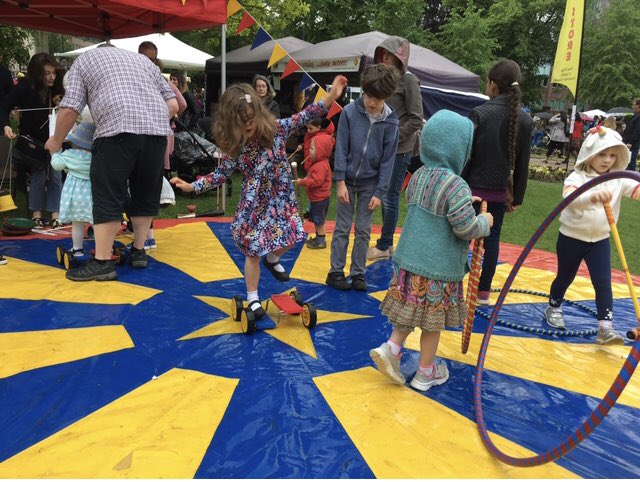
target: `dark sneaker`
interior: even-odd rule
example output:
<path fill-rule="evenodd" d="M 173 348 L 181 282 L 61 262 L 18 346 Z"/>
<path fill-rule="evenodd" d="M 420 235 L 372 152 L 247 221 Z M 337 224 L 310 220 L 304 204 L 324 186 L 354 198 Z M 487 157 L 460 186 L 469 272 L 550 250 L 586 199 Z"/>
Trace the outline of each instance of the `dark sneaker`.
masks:
<path fill-rule="evenodd" d="M 132 247 L 130 253 L 130 262 L 133 268 L 147 268 L 148 262 L 148 257 L 146 251 L 143 249 L 139 250 Z"/>
<path fill-rule="evenodd" d="M 367 291 L 368 286 L 363 275 L 353 275 L 355 276 L 351 276 L 351 285 L 354 290 L 361 291 Z"/>
<path fill-rule="evenodd" d="M 343 273 L 334 272 L 328 274 L 326 281 L 327 285 L 339 290 L 351 290 L 351 284 L 347 280 Z"/>
<path fill-rule="evenodd" d="M 248 302 L 248 307 L 252 310 L 256 319 L 260 318 L 266 315 L 266 312 L 259 301 L 258 300 L 254 300 L 249 303 Z"/>
<path fill-rule="evenodd" d="M 317 237 L 316 237 L 309 239 L 306 243 L 307 247 L 311 249 L 324 249 L 327 247 L 325 238 L 320 239 Z"/>
<path fill-rule="evenodd" d="M 67 279 L 74 281 L 108 281 L 116 279 L 116 271 L 113 262 L 109 261 L 101 264 L 93 258 L 79 268 L 68 270 L 66 274 Z"/>
<path fill-rule="evenodd" d="M 1 254 L 0 256 L 0 265 L 4 265 L 8 263 L 8 262 Z"/>

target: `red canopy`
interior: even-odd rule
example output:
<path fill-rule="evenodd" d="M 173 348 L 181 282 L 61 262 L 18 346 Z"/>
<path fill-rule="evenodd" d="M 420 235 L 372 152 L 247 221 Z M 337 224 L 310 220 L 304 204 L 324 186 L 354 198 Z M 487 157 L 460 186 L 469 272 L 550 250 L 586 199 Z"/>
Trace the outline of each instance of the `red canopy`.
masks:
<path fill-rule="evenodd" d="M 226 23 L 226 0 L 186 0 L 184 7 L 181 0 L 62 0 L 58 1 L 44 0 L 2 0 L 0 4 L 0 21 L 5 24 L 46 31 L 105 39 L 130 37 L 153 33 L 182 31 L 206 28 Z"/>

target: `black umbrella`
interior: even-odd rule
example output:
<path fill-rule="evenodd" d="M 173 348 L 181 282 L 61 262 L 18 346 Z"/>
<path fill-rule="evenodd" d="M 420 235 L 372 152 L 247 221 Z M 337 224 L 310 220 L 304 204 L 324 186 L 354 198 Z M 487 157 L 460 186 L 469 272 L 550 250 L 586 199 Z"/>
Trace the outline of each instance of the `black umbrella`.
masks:
<path fill-rule="evenodd" d="M 626 107 L 615 107 L 607 111 L 607 114 L 624 114 L 633 113 L 633 109 Z"/>
<path fill-rule="evenodd" d="M 533 113 L 534 117 L 537 117 L 541 119 L 547 119 L 547 120 L 553 117 L 553 114 L 546 112 L 540 112 L 536 113 Z"/>

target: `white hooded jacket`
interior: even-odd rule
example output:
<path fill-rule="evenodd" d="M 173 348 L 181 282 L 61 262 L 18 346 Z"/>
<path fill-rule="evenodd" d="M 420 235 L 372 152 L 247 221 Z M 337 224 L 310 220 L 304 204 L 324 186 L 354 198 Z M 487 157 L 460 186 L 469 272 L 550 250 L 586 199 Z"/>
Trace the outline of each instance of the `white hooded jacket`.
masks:
<path fill-rule="evenodd" d="M 611 206 L 617 223 L 622 197 L 626 196 L 635 199 L 640 199 L 640 183 L 630 179 L 614 179 L 595 186 L 581 195 L 570 204 L 560 215 L 560 232 L 565 235 L 586 242 L 597 242 L 609 237 L 610 229 L 602 203 L 592 203 L 590 197 L 594 192 L 605 189 L 609 190 L 612 194 Z M 613 146 L 618 152 L 616 162 L 609 171 L 620 171 L 625 169 L 629 161 L 629 151 L 623 143 L 619 134 L 611 129 L 600 127 L 597 131 L 589 134 L 583 144 L 577 158 L 575 169 L 564 181 L 563 198 L 567 196 L 585 183 L 600 175 L 590 167 L 589 161 L 598 153 Z"/>

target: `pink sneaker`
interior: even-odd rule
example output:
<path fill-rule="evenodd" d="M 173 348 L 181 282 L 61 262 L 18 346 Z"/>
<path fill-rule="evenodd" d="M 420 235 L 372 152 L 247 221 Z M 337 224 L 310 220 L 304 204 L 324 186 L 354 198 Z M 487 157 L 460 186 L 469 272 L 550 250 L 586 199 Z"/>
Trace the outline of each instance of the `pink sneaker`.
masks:
<path fill-rule="evenodd" d="M 477 297 L 477 304 L 485 306 L 489 305 L 490 299 L 490 291 L 479 291 Z"/>

